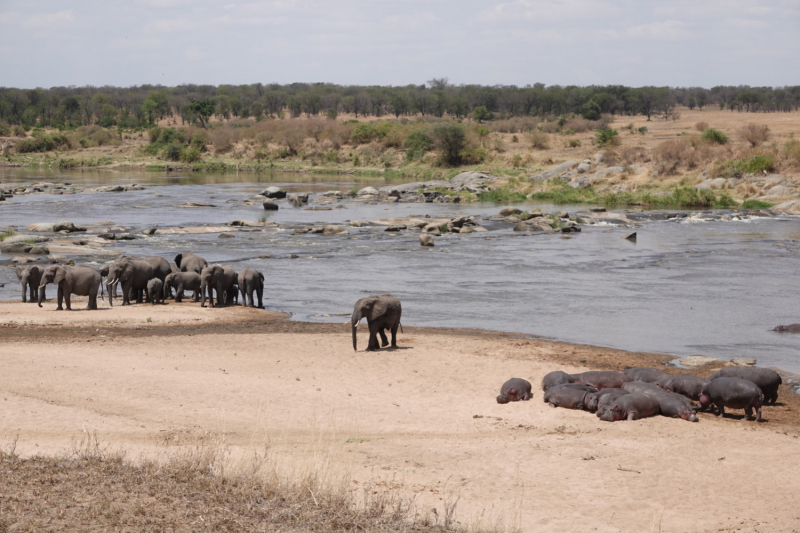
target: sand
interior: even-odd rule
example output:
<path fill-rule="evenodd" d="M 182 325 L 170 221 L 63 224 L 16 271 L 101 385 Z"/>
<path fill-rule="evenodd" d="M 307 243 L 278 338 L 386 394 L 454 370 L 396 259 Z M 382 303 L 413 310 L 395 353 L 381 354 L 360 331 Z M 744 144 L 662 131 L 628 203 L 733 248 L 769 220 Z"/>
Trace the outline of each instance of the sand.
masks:
<path fill-rule="evenodd" d="M 554 368 L 574 372 L 595 368 L 614 368 L 637 362 L 658 365 L 670 357 L 656 354 L 639 354 L 479 332 L 410 328 L 399 334 L 399 348 L 378 353 L 353 352 L 348 325 L 288 322 L 278 313 L 238 308 L 200 308 L 198 304 L 140 305 L 88 311 L 56 312 L 50 301 L 40 309 L 30 304 L 0 302 L 0 446 L 18 438 L 17 451 L 24 455 L 60 453 L 93 431 L 104 445 L 146 455 L 198 444 L 213 434 L 239 452 L 266 448 L 286 466 L 324 464 L 351 477 L 354 488 L 372 482 L 375 490 L 393 490 L 418 495 L 418 505 L 439 510 L 457 501 L 457 519 L 463 523 L 502 524 L 525 531 L 674 532 L 749 531 L 791 532 L 800 529 L 799 489 L 800 437 L 797 400 L 782 389 L 780 406 L 764 408 L 765 423 L 741 421 L 739 411 L 721 420 L 704 412 L 698 424 L 660 417 L 631 422 L 605 423 L 588 413 L 547 407 L 538 386 L 543 375 Z M 523 377 L 535 384 L 534 400 L 501 405 L 494 402 L 501 384 L 510 377 Z M 360 326 L 359 347 L 366 348 L 366 327 Z"/>

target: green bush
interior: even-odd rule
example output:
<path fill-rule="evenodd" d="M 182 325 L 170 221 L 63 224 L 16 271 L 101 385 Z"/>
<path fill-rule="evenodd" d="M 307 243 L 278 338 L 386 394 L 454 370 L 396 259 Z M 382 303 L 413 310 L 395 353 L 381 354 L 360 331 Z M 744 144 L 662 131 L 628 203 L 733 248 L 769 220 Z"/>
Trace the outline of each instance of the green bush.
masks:
<path fill-rule="evenodd" d="M 741 167 L 745 173 L 754 173 L 763 171 L 770 172 L 775 172 L 776 167 L 774 158 L 762 155 L 757 155 L 747 159 L 740 160 Z"/>
<path fill-rule="evenodd" d="M 618 131 L 614 129 L 607 128 L 605 129 L 601 129 L 597 131 L 595 137 L 597 146 L 603 147 L 604 146 L 617 146 L 620 142 L 618 136 Z"/>
<path fill-rule="evenodd" d="M 800 140 L 793 139 L 785 143 L 782 150 L 783 155 L 790 161 L 797 164 L 800 164 Z"/>
<path fill-rule="evenodd" d="M 70 144 L 69 140 L 65 134 L 58 132 L 40 135 L 35 137 L 27 138 L 19 141 L 16 145 L 16 149 L 18 153 L 45 152 L 65 148 L 69 148 Z"/>
<path fill-rule="evenodd" d="M 526 201 L 527 197 L 522 193 L 505 188 L 499 188 L 486 191 L 484 191 L 477 194 L 478 201 L 507 204 L 512 203 L 518 203 Z"/>
<path fill-rule="evenodd" d="M 491 114 L 485 106 L 477 106 L 473 112 L 473 116 L 474 120 L 480 123 L 489 120 L 491 120 L 492 116 Z"/>
<path fill-rule="evenodd" d="M 189 148 L 185 148 L 180 151 L 179 157 L 182 162 L 188 163 L 192 163 L 198 161 L 201 157 L 201 149 L 194 147 Z M 170 145 L 168 149 L 171 147 L 177 145 Z"/>
<path fill-rule="evenodd" d="M 375 138 L 376 132 L 370 124 L 359 123 L 353 130 L 350 136 L 350 144 L 357 145 L 368 144 Z"/>
<path fill-rule="evenodd" d="M 11 131 L 11 130 L 7 123 L 0 121 L 0 136 L 5 137 L 10 135 Z"/>
<path fill-rule="evenodd" d="M 701 139 L 706 142 L 711 143 L 723 145 L 729 143 L 729 137 L 720 131 L 712 128 L 706 128 L 701 135 Z"/>
<path fill-rule="evenodd" d="M 430 151 L 433 146 L 433 140 L 426 130 L 420 129 L 413 131 L 406 136 L 403 142 L 403 147 L 406 151 L 406 156 L 408 160 L 420 159 L 426 152 Z"/>
<path fill-rule="evenodd" d="M 173 143 L 166 146 L 164 150 L 164 157 L 171 161 L 177 161 L 181 160 L 182 151 L 183 149 L 182 145 Z"/>
<path fill-rule="evenodd" d="M 466 142 L 466 134 L 463 126 L 459 124 L 441 124 L 434 127 L 431 132 L 434 145 L 440 152 L 440 163 L 446 166 L 455 166 L 461 163 L 461 153 L 465 146 Z"/>
<path fill-rule="evenodd" d="M 157 143 L 161 133 L 161 128 L 157 126 L 148 130 L 148 135 L 150 144 L 155 144 Z"/>
<path fill-rule="evenodd" d="M 481 147 L 466 147 L 461 151 L 460 156 L 462 164 L 469 165 L 475 165 L 483 163 L 487 157 L 487 153 L 485 149 Z"/>
<path fill-rule="evenodd" d="M 206 145 L 208 141 L 204 135 L 200 133 L 196 133 L 192 138 L 191 143 L 191 147 L 199 149 L 201 152 L 205 152 L 207 149 Z"/>
<path fill-rule="evenodd" d="M 643 135 L 647 134 L 649 130 L 648 129 L 646 126 L 645 126 L 638 128 L 638 132 Z"/>
<path fill-rule="evenodd" d="M 741 204 L 740 209 L 768 209 L 772 207 L 772 204 L 763 201 L 751 199 L 747 200 Z"/>
<path fill-rule="evenodd" d="M 582 144 L 581 140 L 579 139 L 571 138 L 573 139 L 568 139 L 565 143 L 565 147 L 572 148 L 576 148 L 581 146 Z"/>
<path fill-rule="evenodd" d="M 584 119 L 593 121 L 601 119 L 601 109 L 599 105 L 593 100 L 591 100 L 580 106 L 579 111 L 581 115 Z"/>

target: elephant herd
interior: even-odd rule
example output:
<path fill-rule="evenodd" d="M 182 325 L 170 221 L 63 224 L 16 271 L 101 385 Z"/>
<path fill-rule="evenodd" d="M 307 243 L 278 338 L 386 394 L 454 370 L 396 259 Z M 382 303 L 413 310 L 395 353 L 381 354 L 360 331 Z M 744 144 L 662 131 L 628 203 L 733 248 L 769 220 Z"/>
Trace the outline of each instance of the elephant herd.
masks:
<path fill-rule="evenodd" d="M 634 420 L 659 414 L 694 422 L 698 422 L 697 411 L 714 407 L 721 418 L 725 414 L 725 408 L 744 409 L 746 418 L 751 419 L 755 410 L 757 422 L 761 420 L 762 405 L 776 403 L 782 379 L 778 373 L 770 369 L 757 367 L 726 367 L 705 379 L 687 374 L 669 374 L 655 368 L 631 368 L 620 372 L 610 371 L 590 371 L 578 374 L 570 374 L 560 371 L 549 372 L 542 380 L 543 400 L 551 406 L 595 412 L 600 419 L 605 421 Z M 497 402 L 503 404 L 532 398 L 531 384 L 522 378 L 512 378 L 503 384 Z"/>
<path fill-rule="evenodd" d="M 121 257 L 97 270 L 87 266 L 53 265 L 44 268 L 38 265 L 17 266 L 16 273 L 22 287 L 22 301 L 38 302 L 39 308 L 46 297 L 46 286 L 51 283 L 57 286 L 58 310 L 71 310 L 71 295 L 88 296 L 89 300 L 87 309 L 97 309 L 97 295 L 103 296 L 102 278 L 106 278 L 109 305 L 113 306 L 113 301 L 117 294 L 117 286 L 121 287 L 122 305 L 130 305 L 132 300 L 138 303 L 163 303 L 165 298 L 171 298 L 174 288 L 176 303 L 181 301 L 185 291 L 192 291 L 194 301 L 205 307 L 207 298 L 210 306 L 237 304 L 241 292 L 241 305 L 263 308 L 264 275 L 251 268 L 246 268 L 237 274 L 230 266 L 209 265 L 204 258 L 190 253 L 182 253 L 175 256 L 175 266 L 171 266 L 164 258 L 158 256 L 142 257 Z"/>

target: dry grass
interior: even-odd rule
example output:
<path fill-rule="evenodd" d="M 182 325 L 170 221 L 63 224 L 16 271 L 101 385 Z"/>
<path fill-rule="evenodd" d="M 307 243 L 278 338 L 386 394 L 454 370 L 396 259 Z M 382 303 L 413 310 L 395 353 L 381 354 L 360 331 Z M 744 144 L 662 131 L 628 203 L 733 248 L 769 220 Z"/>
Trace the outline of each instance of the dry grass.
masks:
<path fill-rule="evenodd" d="M 769 127 L 765 125 L 758 125 L 753 123 L 749 123 L 739 129 L 738 134 L 741 139 L 749 143 L 753 147 L 757 147 L 768 140 L 769 140 L 770 134 Z"/>
<path fill-rule="evenodd" d="M 398 491 L 370 485 L 353 488 L 349 478 L 325 475 L 325 468 L 308 471 L 293 479 L 279 475 L 271 460 L 268 449 L 244 461 L 234 462 L 225 446 L 215 439 L 209 439 L 194 447 L 172 454 L 164 461 L 145 461 L 135 464 L 119 452 L 112 452 L 100 445 L 95 435 L 88 435 L 82 441 L 74 443 L 71 451 L 61 456 L 21 458 L 14 451 L 15 443 L 0 454 L 3 483 L 0 487 L 0 532 L 81 531 L 231 531 L 317 531 L 441 532 L 462 530 L 455 518 L 457 499 L 445 501 L 441 512 L 419 512 L 413 499 L 398 496 Z"/>

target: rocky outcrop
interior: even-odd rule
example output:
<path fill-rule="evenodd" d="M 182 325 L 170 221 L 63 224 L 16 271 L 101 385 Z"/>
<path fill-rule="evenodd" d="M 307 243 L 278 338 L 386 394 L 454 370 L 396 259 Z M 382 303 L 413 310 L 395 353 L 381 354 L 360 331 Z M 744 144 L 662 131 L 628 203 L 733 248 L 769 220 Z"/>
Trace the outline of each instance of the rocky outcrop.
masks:
<path fill-rule="evenodd" d="M 0 252 L 5 253 L 11 253 L 18 254 L 22 253 L 26 254 L 49 255 L 50 251 L 48 247 L 42 244 L 34 244 L 23 242 L 14 242 L 8 243 L 3 241 L 0 245 Z"/>
<path fill-rule="evenodd" d="M 528 177 L 526 181 L 537 182 L 544 182 L 556 178 L 578 166 L 580 162 L 576 161 L 567 161 L 549 170 L 533 176 Z"/>
<path fill-rule="evenodd" d="M 265 189 L 258 194 L 267 198 L 272 198 L 279 199 L 286 198 L 287 194 L 284 190 L 276 186 L 272 186 Z"/>

